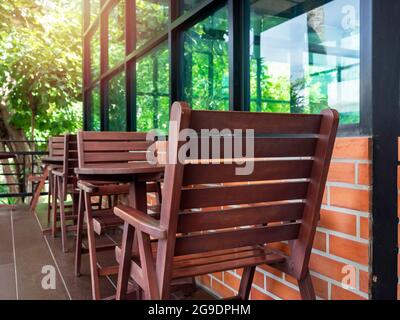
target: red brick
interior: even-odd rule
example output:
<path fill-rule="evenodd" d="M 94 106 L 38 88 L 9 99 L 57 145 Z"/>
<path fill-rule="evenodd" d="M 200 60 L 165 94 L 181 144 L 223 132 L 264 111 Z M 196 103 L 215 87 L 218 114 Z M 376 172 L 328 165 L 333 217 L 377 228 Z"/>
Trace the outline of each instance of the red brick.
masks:
<path fill-rule="evenodd" d="M 224 298 L 231 297 L 235 296 L 235 292 L 226 286 L 215 280 L 213 280 L 212 283 L 212 289 L 220 296 Z"/>
<path fill-rule="evenodd" d="M 327 229 L 335 231 L 344 233 L 355 236 L 357 228 L 356 223 L 357 221 L 356 216 L 348 214 L 339 213 L 334 211 L 321 209 L 321 216 L 319 226 Z"/>
<path fill-rule="evenodd" d="M 264 270 L 280 278 L 283 278 L 283 273 L 280 271 L 270 266 L 266 265 L 262 265 L 258 266 L 259 268 Z"/>
<path fill-rule="evenodd" d="M 368 253 L 368 245 L 366 244 L 334 236 L 331 235 L 329 241 L 330 245 L 329 252 L 337 256 L 342 257 L 349 260 L 357 262 L 364 265 L 368 265 L 369 260 Z"/>
<path fill-rule="evenodd" d="M 322 232 L 316 232 L 316 234 L 314 240 L 313 247 L 316 249 L 321 251 L 326 252 L 326 234 Z"/>
<path fill-rule="evenodd" d="M 338 262 L 329 258 L 315 254 L 311 254 L 310 264 L 310 268 L 311 270 L 335 280 L 341 282 L 345 274 L 342 273 L 342 270 L 345 265 L 344 263 Z"/>
<path fill-rule="evenodd" d="M 254 284 L 260 287 L 265 289 L 265 287 L 264 278 L 265 278 L 263 273 L 256 271 L 254 275 L 253 284 Z"/>
<path fill-rule="evenodd" d="M 333 158 L 361 159 L 366 160 L 370 160 L 370 146 L 369 141 L 371 140 L 367 137 L 347 137 L 345 138 L 340 138 L 336 139 L 336 142 L 334 147 Z"/>
<path fill-rule="evenodd" d="M 336 163 L 332 162 L 330 165 L 328 176 L 328 181 L 335 182 L 351 183 L 355 183 L 355 164 L 353 163 Z"/>
<path fill-rule="evenodd" d="M 369 239 L 369 233 L 370 235 L 369 228 L 369 219 L 365 217 L 360 217 L 360 237 L 364 239 Z"/>
<path fill-rule="evenodd" d="M 323 195 L 322 204 L 327 205 L 327 191 L 328 193 L 327 188 L 329 187 L 325 187 L 325 190 Z"/>
<path fill-rule="evenodd" d="M 233 275 L 228 272 L 224 272 L 224 283 L 225 283 L 230 287 L 235 290 L 238 291 L 240 284 L 240 279 L 237 277 Z"/>
<path fill-rule="evenodd" d="M 299 292 L 289 287 L 284 284 L 273 279 L 268 277 L 266 277 L 266 287 L 268 291 L 281 298 L 287 300 L 299 300 L 300 296 Z"/>
<path fill-rule="evenodd" d="M 211 288 L 211 279 L 209 275 L 202 275 L 197 277 L 197 281 L 198 281 L 207 287 Z"/>
<path fill-rule="evenodd" d="M 366 299 L 350 291 L 344 289 L 335 285 L 332 285 L 331 294 L 332 301 L 333 300 L 364 300 Z"/>
<path fill-rule="evenodd" d="M 328 298 L 328 283 L 325 281 L 316 277 L 312 276 L 311 275 L 312 281 L 316 295 L 321 298 L 327 300 Z M 287 275 L 285 275 L 285 280 L 297 286 L 298 286 L 298 282 L 296 279 L 291 276 Z"/>
<path fill-rule="evenodd" d="M 361 211 L 368 212 L 370 209 L 370 192 L 367 190 L 361 190 L 348 188 L 338 187 L 334 187 L 330 186 L 330 205 L 340 207 Z"/>
<path fill-rule="evenodd" d="M 359 282 L 360 280 L 359 287 L 362 292 L 369 293 L 369 273 L 364 271 L 360 270 L 359 277 Z"/>
<path fill-rule="evenodd" d="M 358 184 L 364 185 L 368 185 L 368 186 L 372 185 L 372 176 L 371 165 L 369 164 L 358 164 Z"/>
<path fill-rule="evenodd" d="M 253 287 L 251 290 L 250 296 L 251 300 L 275 300 L 272 297 L 265 293 L 260 291 L 257 289 Z"/>

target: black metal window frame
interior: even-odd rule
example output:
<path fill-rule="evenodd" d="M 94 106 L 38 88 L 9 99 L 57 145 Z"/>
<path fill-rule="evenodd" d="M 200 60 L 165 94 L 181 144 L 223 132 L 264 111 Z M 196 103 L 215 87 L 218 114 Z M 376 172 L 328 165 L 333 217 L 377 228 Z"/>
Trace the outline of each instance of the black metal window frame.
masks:
<path fill-rule="evenodd" d="M 183 13 L 183 0 L 169 0 L 169 24 L 165 31 L 155 36 L 141 47 L 136 48 L 136 0 L 100 0 L 100 7 L 99 14 L 90 24 L 90 0 L 84 0 L 83 35 L 83 72 L 84 128 L 89 130 L 91 115 L 91 92 L 96 86 L 100 86 L 100 106 L 101 130 L 109 130 L 107 113 L 108 99 L 108 81 L 120 72 L 125 71 L 126 91 L 126 115 L 127 131 L 136 131 L 136 62 L 141 58 L 163 43 L 168 42 L 170 61 L 170 102 L 183 100 L 183 57 L 184 51 L 183 32 L 224 6 L 228 6 L 229 20 L 229 104 L 230 110 L 241 111 L 248 111 L 250 107 L 250 52 L 249 47 L 250 39 L 250 0 L 205 0 L 188 12 Z M 112 9 L 121 1 L 125 1 L 125 59 L 114 67 L 108 69 L 108 16 Z M 367 104 L 363 105 L 362 101 L 368 87 L 364 86 L 366 82 L 361 71 L 360 79 L 360 123 L 355 125 L 342 125 L 340 129 L 340 135 L 367 135 L 371 133 L 371 111 Z M 100 33 L 100 77 L 91 80 L 91 39 L 99 29 Z M 296 4 L 296 12 L 303 12 L 335 0 L 312 0 L 305 3 Z M 365 35 L 361 34 L 361 52 L 368 45 Z M 362 13 L 368 11 L 361 9 L 361 25 L 370 19 Z M 363 57 L 361 53 L 360 60 L 360 64 L 363 65 Z M 363 7 L 365 1 L 361 1 L 361 6 Z"/>

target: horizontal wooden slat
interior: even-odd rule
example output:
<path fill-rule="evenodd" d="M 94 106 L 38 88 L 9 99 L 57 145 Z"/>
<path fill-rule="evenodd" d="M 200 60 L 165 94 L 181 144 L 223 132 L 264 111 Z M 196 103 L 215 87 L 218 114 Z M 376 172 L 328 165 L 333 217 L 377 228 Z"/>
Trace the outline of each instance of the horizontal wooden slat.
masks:
<path fill-rule="evenodd" d="M 145 132 L 108 132 L 105 134 L 102 132 L 93 132 L 85 131 L 87 132 L 83 132 L 83 140 L 86 141 L 121 141 L 142 140 L 146 140 L 146 137 L 147 133 Z"/>
<path fill-rule="evenodd" d="M 63 156 L 64 154 L 64 149 L 53 149 L 52 151 L 52 155 L 55 156 Z"/>
<path fill-rule="evenodd" d="M 205 212 L 183 213 L 179 214 L 178 227 L 178 233 L 186 233 L 198 231 L 213 230 L 242 226 L 254 225 L 275 222 L 296 220 L 302 218 L 304 207 L 304 203 L 285 203 L 287 204 L 267 205 L 261 205 L 223 210 L 219 211 Z"/>
<path fill-rule="evenodd" d="M 198 147 L 196 150 L 197 154 L 195 157 L 200 159 L 239 158 L 243 157 L 266 158 L 272 157 L 276 158 L 287 157 L 309 157 L 314 155 L 315 148 L 318 138 L 314 135 L 311 137 L 300 137 L 297 135 L 288 135 L 268 137 L 256 137 L 247 139 L 242 136 L 228 136 L 220 135 L 209 137 L 205 136 L 191 137 L 191 144 Z M 224 154 L 226 149 L 229 154 Z"/>
<path fill-rule="evenodd" d="M 85 160 L 85 163 L 111 162 L 128 161 L 142 161 L 146 160 L 146 152 L 116 152 L 112 153 L 86 153 L 84 156 Z"/>
<path fill-rule="evenodd" d="M 218 206 L 251 203 L 304 199 L 306 195 L 308 184 L 308 182 L 286 182 L 284 183 L 276 183 L 232 186 L 210 187 L 200 187 L 182 190 L 181 201 L 181 209 L 198 208 Z"/>
<path fill-rule="evenodd" d="M 124 151 L 144 151 L 148 149 L 154 142 L 148 141 L 90 141 L 84 143 L 85 152 L 103 152 Z"/>
<path fill-rule="evenodd" d="M 213 111 L 197 111 L 191 110 L 191 118 L 190 127 L 196 131 L 200 131 L 202 129 L 215 129 L 222 130 L 227 128 L 230 129 L 254 129 L 255 133 L 267 133 L 272 134 L 276 133 L 283 134 L 292 134 L 296 133 L 300 134 L 313 133 L 318 133 L 320 129 L 320 125 L 322 117 L 321 115 L 289 114 L 267 113 L 245 112 L 235 112 Z"/>
<path fill-rule="evenodd" d="M 246 257 L 224 261 L 207 264 L 192 266 L 193 267 L 173 269 L 173 279 L 178 279 L 190 277 L 200 275 L 218 272 L 227 270 L 238 269 L 249 266 L 255 266 L 263 264 L 270 264 L 282 262 L 286 259 L 282 256 L 278 255 L 274 253 L 267 253 L 262 255 Z"/>
<path fill-rule="evenodd" d="M 245 167 L 245 165 L 231 164 L 214 164 L 210 165 L 204 164 L 189 164 L 185 165 L 183 183 L 183 185 L 230 182 L 256 181 L 265 180 L 279 180 L 290 179 L 309 178 L 313 162 L 312 160 L 278 160 L 274 161 L 258 161 L 252 162 L 250 161 L 246 164 L 249 169 L 253 167 L 253 169 L 249 175 L 238 175 L 238 169 Z"/>
<path fill-rule="evenodd" d="M 64 136 L 59 136 L 55 137 L 52 137 L 52 142 L 55 143 L 64 143 Z"/>
<path fill-rule="evenodd" d="M 218 250 L 241 247 L 252 245 L 269 243 L 296 239 L 298 235 L 300 223 L 293 223 L 284 225 L 260 227 L 244 228 L 229 231 L 209 232 L 204 234 L 188 235 L 177 237 L 175 247 L 175 256 Z"/>

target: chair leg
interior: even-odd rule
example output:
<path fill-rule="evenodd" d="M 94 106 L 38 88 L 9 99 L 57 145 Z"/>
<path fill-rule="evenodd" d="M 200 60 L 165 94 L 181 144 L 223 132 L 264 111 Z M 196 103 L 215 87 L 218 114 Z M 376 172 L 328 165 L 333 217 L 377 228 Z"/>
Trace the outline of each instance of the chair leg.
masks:
<path fill-rule="evenodd" d="M 251 289 L 255 271 L 256 267 L 252 266 L 253 267 L 245 267 L 242 276 L 239 289 L 238 296 L 241 300 L 248 300 Z"/>
<path fill-rule="evenodd" d="M 143 288 L 145 297 L 145 299 L 154 300 L 160 300 L 160 293 L 158 287 L 157 278 L 154 261 L 152 253 L 151 243 L 149 235 L 139 231 L 137 232 L 139 248 L 140 258 L 141 265 L 143 273 L 143 278 L 145 282 L 145 288 Z M 165 297 L 166 300 L 170 297 Z"/>
<path fill-rule="evenodd" d="M 62 245 L 62 249 L 64 253 L 68 251 L 67 248 L 67 239 L 66 226 L 65 207 L 65 202 L 64 191 L 62 187 L 62 179 L 58 179 L 59 186 L 58 187 L 59 191 L 60 207 L 60 217 L 61 231 Z"/>
<path fill-rule="evenodd" d="M 307 271 L 307 273 L 305 277 L 303 279 L 299 280 L 298 279 L 298 283 L 300 291 L 301 298 L 304 300 L 315 300 L 316 298 L 315 294 L 314 289 L 309 271 Z"/>
<path fill-rule="evenodd" d="M 85 203 L 85 210 L 84 211 L 86 216 L 87 224 L 88 245 L 91 276 L 92 296 L 93 300 L 100 300 L 99 275 L 97 263 L 96 242 L 93 221 L 92 209 L 91 198 L 87 193 L 84 193 Z"/>
<path fill-rule="evenodd" d="M 135 232 L 133 227 L 126 222 L 125 221 L 124 226 L 122 241 L 121 246 L 121 254 L 119 262 L 119 269 L 117 283 L 116 300 L 122 300 L 126 299 L 128 284 L 130 273 L 131 257 L 133 241 Z"/>
<path fill-rule="evenodd" d="M 84 203 L 83 192 L 82 189 L 79 193 L 79 201 L 78 214 L 76 242 L 75 263 L 75 275 L 80 277 L 81 267 L 82 245 L 83 235 L 84 212 Z"/>
<path fill-rule="evenodd" d="M 53 238 L 55 238 L 57 233 L 57 220 L 58 200 L 58 177 L 54 176 L 53 179 L 53 184 L 52 203 L 53 216 L 52 219 L 52 234 Z"/>
<path fill-rule="evenodd" d="M 49 172 L 48 179 L 49 186 L 48 195 L 48 199 L 47 216 L 47 225 L 49 226 L 51 222 L 52 200 L 52 192 L 53 188 L 52 183 L 53 183 L 52 181 L 53 179 L 52 174 L 53 173 Z"/>

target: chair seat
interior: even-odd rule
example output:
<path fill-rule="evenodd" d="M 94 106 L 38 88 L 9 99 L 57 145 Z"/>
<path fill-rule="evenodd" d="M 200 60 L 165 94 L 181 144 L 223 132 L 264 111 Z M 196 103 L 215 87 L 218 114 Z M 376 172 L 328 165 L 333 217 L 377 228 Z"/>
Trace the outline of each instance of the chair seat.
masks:
<path fill-rule="evenodd" d="M 123 220 L 118 217 L 113 213 L 113 209 L 102 209 L 100 210 L 94 210 L 93 213 L 93 222 L 94 230 L 99 236 L 103 233 L 105 229 L 111 228 L 115 228 L 124 224 Z"/>
<path fill-rule="evenodd" d="M 211 273 L 227 270 L 231 270 L 235 269 L 263 264 L 275 264 L 285 261 L 286 257 L 284 255 L 269 248 L 261 246 L 248 246 L 246 247 L 213 251 L 202 253 L 174 257 L 173 264 L 173 279 L 178 279 L 196 276 Z M 117 245 L 116 250 L 116 259 L 119 263 L 120 259 L 121 249 Z M 152 243 L 153 256 L 156 256 L 156 242 Z M 139 265 L 137 256 L 136 256 L 131 260 Z"/>

